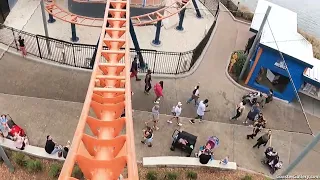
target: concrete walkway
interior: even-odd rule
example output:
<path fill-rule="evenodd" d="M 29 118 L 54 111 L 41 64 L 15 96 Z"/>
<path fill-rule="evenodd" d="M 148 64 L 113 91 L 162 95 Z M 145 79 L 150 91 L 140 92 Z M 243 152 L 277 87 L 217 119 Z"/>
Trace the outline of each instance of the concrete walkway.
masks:
<path fill-rule="evenodd" d="M 210 120 L 203 124 L 189 125 L 185 118 L 183 122 L 183 128 L 188 131 L 198 136 L 199 140 L 196 148 L 203 143 L 208 135 L 217 135 L 221 140 L 221 145 L 216 151 L 216 157 L 221 158 L 226 155 L 230 155 L 231 159 L 241 166 L 260 172 L 268 172 L 260 163 L 263 150 L 250 149 L 254 142 L 243 137 L 250 131 L 250 127 L 235 125 L 228 120 L 233 113 L 235 104 L 239 102 L 241 96 L 246 92 L 233 85 L 225 75 L 225 70 L 230 53 L 234 50 L 243 48 L 247 39 L 251 36 L 246 25 L 234 22 L 228 13 L 221 12 L 218 22 L 217 30 L 202 63 L 194 74 L 186 78 L 180 79 L 164 79 L 164 97 L 161 101 L 161 113 L 169 114 L 173 105 L 179 101 L 184 103 L 182 117 L 195 117 L 195 108 L 191 105 L 186 105 L 184 101 L 189 97 L 194 86 L 200 81 L 201 85 L 200 95 L 202 99 L 208 98 L 210 112 L 205 115 L 205 119 Z M 73 138 L 73 134 L 76 127 L 82 106 L 82 102 L 86 93 L 90 73 L 64 69 L 27 60 L 7 53 L 0 61 L 0 81 L 2 93 L 21 95 L 17 96 L 0 94 L 0 108 L 3 113 L 10 113 L 14 120 L 25 128 L 32 144 L 40 146 L 44 146 L 46 134 L 54 135 L 56 141 L 63 144 L 68 140 Z M 288 104 L 278 101 L 273 101 L 272 106 L 268 106 L 263 110 L 268 120 L 268 128 L 296 132 L 274 131 L 272 144 L 279 152 L 281 158 L 286 166 L 293 160 L 307 143 L 311 140 L 312 136 L 295 132 L 311 133 L 301 111 Z M 141 156 L 181 155 L 180 151 L 171 152 L 169 148 L 171 141 L 170 137 L 175 127 L 167 127 L 166 121 L 169 117 L 161 115 L 160 131 L 156 132 L 154 146 L 152 150 L 140 144 L 141 130 L 149 115 L 146 111 L 150 111 L 154 97 L 153 95 L 146 96 L 143 92 L 143 82 L 132 82 L 132 88 L 135 93 L 133 97 L 133 108 L 141 111 L 134 111 L 134 125 L 135 131 L 137 159 L 141 160 Z M 313 159 L 319 159 L 319 144 L 308 156 L 293 174 L 308 174 L 317 175 L 319 165 Z M 320 130 L 319 119 L 308 114 L 314 133 Z M 153 82 L 161 80 L 153 78 Z M 310 167 L 310 162 L 315 165 Z M 242 122 L 233 122 L 238 124 Z"/>
<path fill-rule="evenodd" d="M 162 80 L 164 81 L 164 97 L 161 103 L 161 113 L 165 114 L 169 114 L 173 105 L 180 101 L 184 103 L 182 116 L 187 117 L 195 117 L 195 108 L 191 105 L 187 105 L 183 102 L 189 97 L 195 85 L 200 82 L 201 86 L 200 93 L 201 99 L 208 98 L 210 112 L 206 114 L 205 119 L 218 122 L 242 124 L 242 119 L 237 122 L 230 122 L 229 118 L 233 115 L 235 106 L 240 100 L 241 96 L 247 92 L 233 85 L 226 76 L 225 72 L 229 57 L 231 52 L 238 49 L 243 49 L 247 40 L 252 34 L 248 31 L 249 27 L 244 24 L 235 22 L 227 12 L 222 11 L 219 17 L 216 33 L 201 64 L 194 74 L 185 78 L 177 79 L 153 79 L 153 83 Z M 85 72 L 72 69 L 59 68 L 32 61 L 7 53 L 0 61 L 0 84 L 3 85 L 0 92 L 10 94 L 76 102 L 83 102 L 87 89 L 90 76 L 90 72 Z M 298 107 L 300 106 L 285 103 L 278 101 L 274 101 L 271 106 L 267 106 L 263 111 L 268 121 L 268 128 L 297 132 L 310 133 L 307 123 L 301 109 L 292 107 Z M 133 108 L 138 110 L 149 111 L 153 104 L 154 94 L 147 96 L 143 93 L 144 83 L 132 81 L 132 88 L 135 93 L 133 97 Z M 311 126 L 315 130 L 320 130 L 320 124 L 318 118 L 308 114 L 309 119 Z"/>
<path fill-rule="evenodd" d="M 44 148 L 46 135 L 50 134 L 60 144 L 64 144 L 73 138 L 74 133 L 82 107 L 81 103 L 63 101 L 11 95 L 0 94 L 0 108 L 3 112 L 10 113 L 15 122 L 24 128 L 29 136 L 30 144 Z M 229 154 L 230 160 L 236 162 L 240 167 L 253 170 L 262 173 L 269 174 L 268 169 L 259 162 L 263 156 L 264 147 L 257 149 L 251 148 L 256 140 L 246 140 L 245 135 L 251 133 L 252 129 L 246 126 L 207 121 L 201 124 L 197 123 L 192 125 L 188 122 L 189 118 L 182 118 L 182 129 L 199 137 L 198 138 L 195 149 L 197 150 L 199 146 L 203 145 L 208 137 L 214 135 L 220 138 L 220 146 L 214 151 L 215 155 L 215 159 L 220 159 Z M 178 127 L 174 124 L 168 124 L 166 121 L 172 116 L 161 115 L 159 124 L 160 130 L 155 132 L 153 148 L 149 148 L 141 143 L 142 131 L 144 127 L 144 122 L 151 118 L 151 113 L 143 111 L 134 111 L 133 115 L 135 138 L 137 160 L 141 161 L 142 157 L 163 156 L 173 155 L 180 156 L 186 155 L 178 149 L 173 152 L 169 149 L 172 142 L 171 136 L 174 130 Z M 270 143 L 279 153 L 281 159 L 284 163 L 284 168 L 297 157 L 297 156 L 313 137 L 305 134 L 273 130 L 273 136 Z M 293 174 L 316 175 L 319 171 L 320 161 L 313 161 L 320 158 L 320 144 L 318 144 L 292 173 Z M 310 166 L 311 161 L 313 165 Z"/>

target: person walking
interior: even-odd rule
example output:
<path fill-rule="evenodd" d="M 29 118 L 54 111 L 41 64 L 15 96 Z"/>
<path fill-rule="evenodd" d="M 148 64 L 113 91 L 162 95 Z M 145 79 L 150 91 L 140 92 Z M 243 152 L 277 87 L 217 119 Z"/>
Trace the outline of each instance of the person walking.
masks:
<path fill-rule="evenodd" d="M 149 95 L 149 92 L 151 88 L 151 80 L 152 82 L 151 74 L 151 70 L 148 70 L 146 75 L 145 78 L 145 88 L 144 93 L 148 95 Z"/>
<path fill-rule="evenodd" d="M 25 40 L 20 36 L 19 35 L 18 44 L 19 42 L 20 51 L 22 52 L 22 56 L 24 57 L 28 54 L 27 53 L 25 46 Z"/>
<path fill-rule="evenodd" d="M 199 119 L 199 122 L 202 122 L 204 114 L 206 113 L 204 112 L 208 112 L 211 110 L 206 110 L 206 107 L 208 107 L 208 99 L 203 100 L 205 101 L 200 101 L 197 109 L 197 117 L 196 117 L 193 119 L 189 120 L 190 123 L 193 124 L 195 123 L 195 119 Z"/>
<path fill-rule="evenodd" d="M 163 81 L 159 81 L 161 82 L 155 84 L 154 86 L 154 90 L 156 97 L 154 101 L 154 103 L 158 103 L 157 102 L 159 103 L 160 99 L 160 97 L 163 97 Z"/>
<path fill-rule="evenodd" d="M 149 123 L 153 121 L 154 124 L 152 128 L 156 130 L 159 130 L 159 127 L 157 127 L 157 124 L 159 120 L 159 116 L 160 112 L 159 113 L 160 107 L 158 104 L 160 103 L 155 103 L 157 104 L 153 106 L 152 111 L 152 120 L 145 122 L 145 123 L 147 127 Z"/>
<path fill-rule="evenodd" d="M 148 125 L 146 128 L 146 129 L 143 130 L 143 141 L 142 139 L 141 143 L 146 144 L 148 144 L 148 147 L 152 147 L 153 136 L 153 132 L 152 127 L 151 129 Z"/>
<path fill-rule="evenodd" d="M 265 105 L 269 103 L 273 100 L 273 95 L 274 93 L 272 89 L 270 89 L 265 98 L 264 103 L 262 106 L 263 109 Z"/>
<path fill-rule="evenodd" d="M 256 137 L 259 132 L 264 128 L 264 123 L 263 125 L 262 121 L 258 121 L 254 123 L 253 128 L 254 126 L 253 131 L 253 133 L 249 135 L 247 135 L 247 139 L 252 138 L 250 139 L 254 139 L 254 137 Z"/>
<path fill-rule="evenodd" d="M 195 107 L 196 106 L 198 105 L 199 93 L 199 87 L 201 86 L 197 85 L 193 91 L 192 90 L 192 94 L 191 97 L 187 100 L 187 104 L 189 104 L 193 99 L 195 103 Z"/>
<path fill-rule="evenodd" d="M 177 102 L 179 103 L 175 106 L 173 106 L 172 111 L 172 115 L 175 116 L 170 119 L 171 120 L 166 121 L 171 124 L 173 119 L 176 119 L 177 120 L 177 124 L 178 126 L 182 126 L 182 124 L 180 122 L 180 115 L 182 111 L 182 104 L 181 102 Z"/>
<path fill-rule="evenodd" d="M 231 120 L 235 120 L 233 119 L 237 120 L 237 118 L 239 118 L 242 114 L 245 108 L 246 102 L 245 101 L 241 101 L 237 106 L 236 104 L 236 115 L 233 117 L 229 119 Z"/>
<path fill-rule="evenodd" d="M 260 114 L 259 103 L 256 103 L 256 104 L 252 106 L 251 110 L 249 111 L 247 116 L 244 122 L 242 123 L 247 124 L 248 122 L 248 120 L 254 121 L 257 120 L 258 116 L 259 112 Z"/>
<path fill-rule="evenodd" d="M 137 75 L 138 73 L 138 68 L 137 57 L 134 57 L 134 59 L 131 66 L 131 71 L 130 69 L 131 74 L 130 77 L 133 78 L 131 77 L 136 77 L 136 81 L 140 81 L 142 79 L 139 79 Z"/>
<path fill-rule="evenodd" d="M 257 142 L 253 147 L 253 148 L 258 147 L 258 148 L 263 144 L 265 147 L 271 137 L 271 130 L 269 130 L 269 131 L 260 137 L 257 141 Z"/>

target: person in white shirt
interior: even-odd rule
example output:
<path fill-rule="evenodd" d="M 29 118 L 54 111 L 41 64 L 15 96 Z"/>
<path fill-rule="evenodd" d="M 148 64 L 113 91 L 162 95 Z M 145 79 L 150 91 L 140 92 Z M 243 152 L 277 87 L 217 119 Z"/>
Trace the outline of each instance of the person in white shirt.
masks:
<path fill-rule="evenodd" d="M 196 86 L 192 93 L 191 97 L 187 100 L 187 104 L 189 104 L 193 99 L 195 102 L 195 106 L 198 105 L 199 93 L 199 86 L 200 85 Z"/>
<path fill-rule="evenodd" d="M 157 124 L 159 120 L 159 114 L 160 106 L 158 104 L 160 103 L 154 103 L 157 104 L 153 106 L 152 111 L 152 120 L 148 121 L 149 122 L 145 122 L 146 126 L 148 126 L 148 124 L 152 121 L 154 122 L 154 124 L 152 128 L 155 130 L 159 130 L 159 127 L 157 127 Z"/>
<path fill-rule="evenodd" d="M 208 99 L 203 100 L 205 101 L 200 101 L 200 102 L 197 109 L 197 117 L 194 117 L 196 118 L 190 120 L 189 119 L 190 123 L 194 124 L 195 123 L 195 119 L 200 119 L 199 120 L 199 122 L 202 122 L 204 114 L 206 113 L 204 112 L 208 112 L 211 110 L 206 110 L 206 107 L 208 107 L 207 102 L 208 104 Z"/>
<path fill-rule="evenodd" d="M 236 107 L 236 115 L 233 117 L 229 119 L 231 120 L 235 120 L 233 119 L 237 120 L 237 118 L 239 118 L 242 114 L 245 108 L 246 102 L 244 101 L 240 102 Z"/>
<path fill-rule="evenodd" d="M 180 118 L 179 118 L 181 114 L 182 110 L 181 105 L 182 107 L 182 103 L 181 102 L 177 102 L 179 103 L 175 106 L 173 106 L 172 111 L 172 115 L 175 116 L 170 119 L 171 120 L 166 121 L 171 124 L 173 119 L 176 119 L 177 120 L 177 124 L 178 126 L 182 126 L 182 124 L 180 122 Z"/>

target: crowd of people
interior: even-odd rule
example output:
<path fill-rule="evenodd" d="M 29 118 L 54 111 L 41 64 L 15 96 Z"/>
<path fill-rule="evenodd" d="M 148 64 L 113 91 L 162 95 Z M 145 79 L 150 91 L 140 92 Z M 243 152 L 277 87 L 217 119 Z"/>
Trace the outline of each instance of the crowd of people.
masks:
<path fill-rule="evenodd" d="M 273 91 L 271 88 L 268 93 L 264 94 L 260 92 L 252 92 L 242 97 L 242 101 L 236 105 L 235 111 L 235 115 L 230 118 L 231 121 L 236 121 L 241 118 L 243 114 L 245 109 L 248 104 L 252 106 L 248 113 L 244 118 L 243 124 L 253 127 L 251 132 L 245 137 L 248 139 L 253 139 L 261 132 L 266 128 L 267 122 L 263 114 L 262 109 L 269 103 L 273 100 Z M 154 131 L 159 130 L 158 121 L 159 123 L 160 105 L 160 99 L 164 96 L 163 92 L 164 84 L 163 80 L 155 83 L 153 87 L 155 96 L 154 105 L 151 110 L 152 114 L 152 120 L 145 122 L 146 127 L 143 131 L 143 139 L 141 142 L 148 145 L 148 147 L 152 147 L 152 141 L 154 137 Z M 199 100 L 200 88 L 199 83 L 193 90 L 190 97 L 186 101 L 187 104 L 194 102 L 194 106 L 196 107 L 196 117 L 189 120 L 191 124 L 194 124 L 196 119 L 199 119 L 199 122 L 202 122 L 205 112 L 209 112 L 211 110 L 207 110 L 209 99 Z M 183 126 L 180 120 L 180 116 L 182 112 L 182 103 L 178 102 L 177 104 L 173 106 L 171 111 L 172 117 L 166 121 L 171 124 L 174 122 L 179 126 Z M 272 134 L 271 130 L 269 130 L 260 136 L 255 144 L 253 148 L 257 147 L 258 148 L 262 145 L 266 146 L 270 139 Z M 152 87 L 152 78 L 152 74 L 150 70 L 148 70 L 145 77 L 145 86 L 144 93 L 149 95 Z M 207 148 L 203 148 L 197 155 L 198 157 L 202 157 L 201 161 L 207 162 L 211 155 Z M 136 59 L 131 66 L 135 69 L 130 70 L 132 71 L 131 77 L 136 77 L 136 80 L 141 80 L 137 78 L 138 68 L 137 61 Z M 220 161 L 223 164 L 228 162 L 228 157 L 227 157 Z M 153 125 L 149 126 L 150 122 Z"/>

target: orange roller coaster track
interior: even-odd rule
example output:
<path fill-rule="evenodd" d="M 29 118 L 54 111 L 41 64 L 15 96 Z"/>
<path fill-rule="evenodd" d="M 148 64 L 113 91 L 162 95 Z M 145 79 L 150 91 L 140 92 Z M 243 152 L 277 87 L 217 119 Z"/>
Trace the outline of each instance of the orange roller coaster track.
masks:
<path fill-rule="evenodd" d="M 58 19 L 71 23 L 84 26 L 99 27 L 103 26 L 104 20 L 105 19 L 99 18 L 92 18 L 84 16 L 80 16 L 72 13 L 68 11 L 66 11 L 55 3 L 55 0 L 45 0 L 45 7 L 47 12 Z M 156 23 L 156 22 L 170 17 L 178 13 L 187 6 L 192 1 L 188 1 L 186 4 L 182 4 L 178 2 L 175 2 L 168 6 L 153 12 L 137 16 L 130 17 L 134 26 L 139 26 Z M 124 10 L 121 10 L 109 9 L 109 13 L 112 15 L 116 12 L 124 13 Z M 116 0 L 111 0 L 112 3 Z"/>
<path fill-rule="evenodd" d="M 129 9 L 130 5 L 129 0 L 125 1 L 121 0 L 111 0 L 107 2 L 100 39 L 103 39 L 99 43 L 95 62 L 89 86 L 79 122 L 72 142 L 72 146 L 69 152 L 60 175 L 59 180 L 69 180 L 76 179 L 71 176 L 75 163 L 78 165 L 84 174 L 86 179 L 95 180 L 116 180 L 126 167 L 127 170 L 127 180 L 139 180 L 136 161 L 132 116 L 131 97 L 131 89 L 129 72 L 130 68 L 129 47 Z M 85 127 L 87 124 L 94 136 L 85 133 Z M 95 117 L 90 115 L 90 108 L 94 111 Z M 125 56 L 125 63 L 120 63 L 120 60 Z M 103 50 L 103 46 L 107 46 L 109 50 Z M 125 117 L 120 116 L 125 109 Z M 125 133 L 120 132 L 125 126 Z M 110 5 L 114 8 L 109 10 Z M 111 13 L 113 17 L 107 15 Z M 109 27 L 106 27 L 108 21 Z"/>

